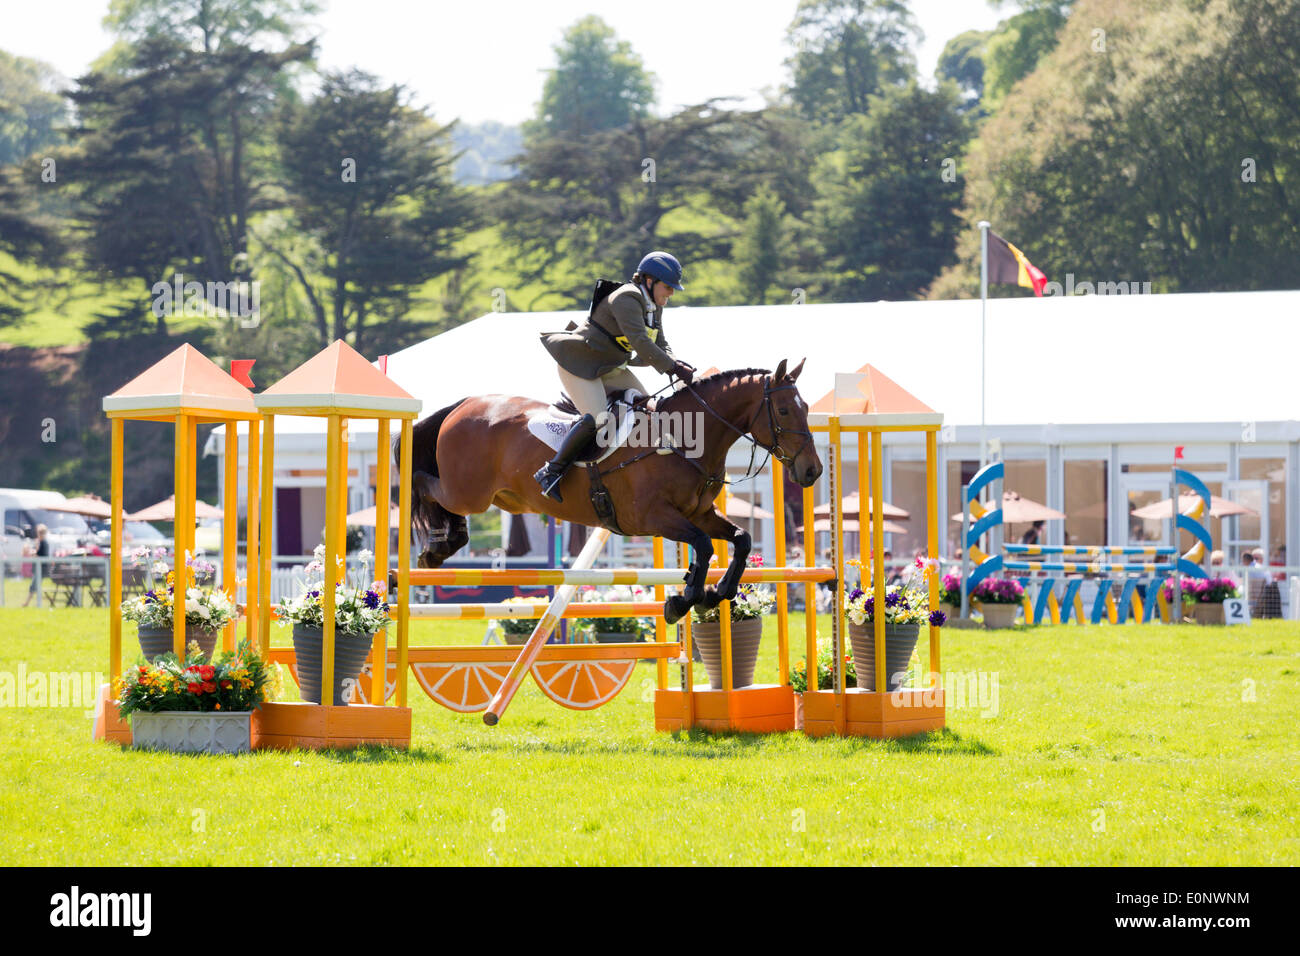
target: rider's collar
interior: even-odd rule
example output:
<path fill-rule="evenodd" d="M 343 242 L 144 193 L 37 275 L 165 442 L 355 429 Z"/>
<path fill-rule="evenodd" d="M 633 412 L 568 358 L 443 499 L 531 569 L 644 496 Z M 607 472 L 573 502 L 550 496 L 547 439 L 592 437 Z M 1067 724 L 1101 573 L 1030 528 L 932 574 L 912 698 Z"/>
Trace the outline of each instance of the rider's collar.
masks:
<path fill-rule="evenodd" d="M 639 293 L 648 310 L 652 312 L 656 311 L 658 308 L 651 297 L 647 293 L 646 289 L 643 285 L 637 284 L 635 287 Z"/>

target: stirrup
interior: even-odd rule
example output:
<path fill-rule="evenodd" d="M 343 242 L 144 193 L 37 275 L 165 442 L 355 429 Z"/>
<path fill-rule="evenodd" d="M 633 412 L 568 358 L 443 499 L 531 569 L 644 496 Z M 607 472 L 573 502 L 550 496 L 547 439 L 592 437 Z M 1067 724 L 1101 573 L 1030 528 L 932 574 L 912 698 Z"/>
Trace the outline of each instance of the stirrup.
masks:
<path fill-rule="evenodd" d="M 534 474 L 534 478 L 540 485 L 545 496 L 562 503 L 562 499 L 558 487 L 567 469 L 555 470 L 549 462 Z"/>

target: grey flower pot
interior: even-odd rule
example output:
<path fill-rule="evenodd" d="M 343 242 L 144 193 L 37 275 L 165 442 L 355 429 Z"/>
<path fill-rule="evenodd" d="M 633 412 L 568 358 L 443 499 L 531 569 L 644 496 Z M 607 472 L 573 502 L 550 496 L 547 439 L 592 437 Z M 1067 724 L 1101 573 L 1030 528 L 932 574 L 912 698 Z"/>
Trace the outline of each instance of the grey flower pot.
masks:
<path fill-rule="evenodd" d="M 173 650 L 173 632 L 171 628 L 153 628 L 139 627 L 139 641 L 144 655 L 151 662 Z M 220 631 L 216 629 L 206 628 L 193 624 L 186 624 L 186 647 L 192 640 L 198 643 L 205 659 L 210 660 L 215 648 Z"/>
<path fill-rule="evenodd" d="M 356 634 L 335 630 L 333 687 L 332 702 L 334 706 L 347 706 L 351 688 L 355 684 L 372 646 L 373 634 Z M 322 658 L 323 654 L 323 628 L 294 624 L 293 636 L 297 677 L 302 700 L 311 703 L 321 703 Z"/>
<path fill-rule="evenodd" d="M 733 689 L 752 685 L 762 633 L 763 624 L 762 617 L 731 621 L 732 685 Z M 723 690 L 723 671 L 721 647 L 721 622 L 701 623 L 693 622 L 691 626 L 692 643 L 700 652 L 708 674 L 711 688 L 715 690 Z"/>
<path fill-rule="evenodd" d="M 886 652 L 886 674 L 889 691 L 897 690 L 900 686 L 917 643 L 920 629 L 920 624 L 893 624 L 886 621 L 885 630 Z M 876 688 L 875 679 L 875 643 L 874 622 L 868 622 L 860 625 L 849 622 L 849 634 L 858 688 L 874 692 Z"/>
<path fill-rule="evenodd" d="M 132 744 L 135 748 L 165 750 L 173 752 L 227 754 L 251 752 L 251 711 L 231 712 L 162 711 L 153 713 L 139 712 L 132 714 Z"/>

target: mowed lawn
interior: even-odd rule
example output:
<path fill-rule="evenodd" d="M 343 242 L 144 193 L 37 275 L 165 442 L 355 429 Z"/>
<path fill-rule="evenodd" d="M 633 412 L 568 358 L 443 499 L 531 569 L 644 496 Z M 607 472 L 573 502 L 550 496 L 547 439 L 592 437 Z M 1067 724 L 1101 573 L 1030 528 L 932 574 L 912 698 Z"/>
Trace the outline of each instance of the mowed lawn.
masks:
<path fill-rule="evenodd" d="M 0 706 L 0 865 L 454 864 L 726 864 L 1293 865 L 1300 863 L 1300 755 L 1294 737 L 1300 708 L 1300 627 L 1273 620 L 1243 628 L 1068 626 L 1004 631 L 945 630 L 943 663 L 952 673 L 983 673 L 986 697 L 950 709 L 946 732 L 894 742 L 779 735 L 657 734 L 652 728 L 653 665 L 645 664 L 617 700 L 594 713 L 564 711 L 527 683 L 497 729 L 437 707 L 411 681 L 415 736 L 411 751 L 263 752 L 235 758 L 138 753 L 91 741 L 91 715 L 82 707 Z M 0 608 L 0 675 L 106 670 L 107 626 L 104 610 L 21 610 Z M 413 643 L 478 642 L 479 625 L 417 622 Z M 770 621 L 758 679 L 775 680 L 775 629 Z M 803 618 L 792 615 L 792 633 L 801 641 Z"/>

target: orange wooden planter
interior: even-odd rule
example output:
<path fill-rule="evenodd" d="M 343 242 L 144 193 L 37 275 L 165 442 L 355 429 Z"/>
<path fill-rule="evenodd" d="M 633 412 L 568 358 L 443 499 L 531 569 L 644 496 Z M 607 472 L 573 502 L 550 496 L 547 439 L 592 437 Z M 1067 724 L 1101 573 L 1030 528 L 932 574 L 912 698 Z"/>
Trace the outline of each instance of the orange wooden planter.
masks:
<path fill-rule="evenodd" d="M 365 705 L 329 706 L 298 702 L 264 704 L 254 712 L 252 723 L 252 749 L 320 749 L 329 748 L 346 749 L 367 745 L 385 745 L 409 749 L 411 733 L 411 709 L 402 707 Z"/>
<path fill-rule="evenodd" d="M 864 736 L 880 739 L 912 735 L 942 729 L 945 725 L 944 690 L 940 689 L 903 689 L 891 693 L 866 691 L 851 687 L 843 696 L 842 731 L 837 730 L 836 695 L 829 690 L 803 693 L 804 732 L 811 736 L 821 736 L 839 733 L 850 736 Z"/>
<path fill-rule="evenodd" d="M 696 685 L 693 692 L 694 727 L 713 732 L 737 731 L 748 732 L 775 732 L 795 730 L 794 691 L 787 685 L 753 685 L 732 690 L 730 713 L 726 691 L 712 690 L 706 685 Z M 680 689 L 660 689 L 655 694 L 655 729 L 668 732 L 687 729 L 683 716 L 684 700 Z"/>

